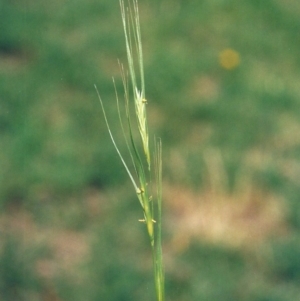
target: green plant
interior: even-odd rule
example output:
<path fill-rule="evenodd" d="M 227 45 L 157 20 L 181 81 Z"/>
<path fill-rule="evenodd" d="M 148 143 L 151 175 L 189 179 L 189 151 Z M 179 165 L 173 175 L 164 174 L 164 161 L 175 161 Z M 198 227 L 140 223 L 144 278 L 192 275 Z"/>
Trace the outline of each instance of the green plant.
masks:
<path fill-rule="evenodd" d="M 35 259 L 34 257 L 38 255 L 31 249 L 24 247 L 19 236 L 15 234 L 5 234 L 1 236 L 0 265 L 0 300 L 12 301 L 25 300 L 36 300 L 35 297 L 41 292 L 41 283 L 36 272 L 32 268 L 35 264 Z"/>
<path fill-rule="evenodd" d="M 132 183 L 141 206 L 143 210 L 144 218 L 139 221 L 145 223 L 151 246 L 153 258 L 154 277 L 157 300 L 164 301 L 164 276 L 161 241 L 161 222 L 162 200 L 162 144 L 160 139 L 154 138 L 154 158 L 152 163 L 151 154 L 146 110 L 147 102 L 145 95 L 145 86 L 142 45 L 138 6 L 137 0 L 128 1 L 128 7 L 125 7 L 124 2 L 120 0 L 121 12 L 126 45 L 127 58 L 129 70 L 129 79 L 122 64 L 120 64 L 121 74 L 124 90 L 125 108 L 125 112 L 128 129 L 128 139 L 122 119 L 119 101 L 118 93 L 116 92 L 117 105 L 119 118 L 122 131 L 127 145 L 134 169 L 134 175 L 130 170 L 117 145 L 111 131 L 107 118 L 102 100 L 96 86 L 95 86 L 100 101 L 108 131 L 113 144 Z M 140 143 L 137 142 L 134 135 L 134 125 L 131 118 L 130 101 L 133 98 L 136 118 L 136 123 L 140 137 Z M 154 202 L 151 190 L 151 177 L 152 169 L 154 169 L 154 173 L 156 185 L 156 200 L 157 208 L 154 207 Z M 143 151 L 143 156 L 140 155 L 140 147 Z M 131 90 L 129 82 L 131 82 Z M 136 73 L 136 66 L 138 70 Z"/>

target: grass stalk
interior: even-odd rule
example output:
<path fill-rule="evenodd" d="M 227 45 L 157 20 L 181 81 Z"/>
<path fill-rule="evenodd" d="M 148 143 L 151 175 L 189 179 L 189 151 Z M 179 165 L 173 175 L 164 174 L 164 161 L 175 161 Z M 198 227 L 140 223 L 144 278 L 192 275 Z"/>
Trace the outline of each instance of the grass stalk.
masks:
<path fill-rule="evenodd" d="M 105 122 L 112 142 L 125 169 L 133 185 L 134 189 L 143 211 L 143 219 L 138 220 L 145 224 L 152 252 L 153 260 L 154 279 L 157 301 L 164 301 L 164 274 L 161 235 L 162 227 L 162 143 L 160 139 L 156 138 L 154 140 L 153 160 L 151 160 L 151 153 L 149 139 L 147 116 L 146 112 L 147 102 L 145 95 L 145 87 L 143 57 L 138 4 L 138 0 L 128 0 L 126 7 L 124 1 L 120 0 L 120 5 L 122 21 L 124 31 L 128 68 L 128 77 L 120 63 L 121 75 L 124 89 L 125 111 L 128 134 L 126 135 L 125 127 L 122 120 L 118 94 L 115 86 L 118 114 L 122 132 L 124 136 L 133 165 L 134 171 L 131 171 L 121 153 L 113 136 L 106 114 L 103 102 L 96 86 L 95 86 L 103 113 Z M 131 121 L 131 105 L 132 101 L 136 118 L 136 122 Z M 135 139 L 134 131 L 138 130 L 140 139 Z M 154 173 L 155 185 L 151 185 L 152 173 Z M 156 187 L 154 193 L 150 188 Z M 143 155 L 139 154 L 141 148 Z"/>

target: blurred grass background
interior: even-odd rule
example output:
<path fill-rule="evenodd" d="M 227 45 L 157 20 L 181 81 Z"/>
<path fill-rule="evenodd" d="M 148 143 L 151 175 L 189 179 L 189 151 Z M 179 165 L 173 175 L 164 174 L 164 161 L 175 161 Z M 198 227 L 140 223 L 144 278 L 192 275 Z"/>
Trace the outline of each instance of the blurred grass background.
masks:
<path fill-rule="evenodd" d="M 166 300 L 294 301 L 300 299 L 300 181 L 300 84 L 300 3 L 295 0 L 200 0 L 139 0 L 140 4 L 150 129 L 163 139 L 164 157 L 164 247 L 166 266 Z M 97 84 L 108 111 L 113 129 L 121 149 L 125 149 L 118 123 L 112 76 L 116 79 L 117 86 L 122 92 L 117 59 L 126 62 L 125 47 L 118 1 L 106 0 L 15 1 L 1 0 L 0 5 L 0 216 L 0 301 L 74 301 L 78 300 L 99 301 L 154 300 L 150 254 L 143 226 L 138 222 L 141 212 L 126 175 L 110 142 L 93 85 Z"/>

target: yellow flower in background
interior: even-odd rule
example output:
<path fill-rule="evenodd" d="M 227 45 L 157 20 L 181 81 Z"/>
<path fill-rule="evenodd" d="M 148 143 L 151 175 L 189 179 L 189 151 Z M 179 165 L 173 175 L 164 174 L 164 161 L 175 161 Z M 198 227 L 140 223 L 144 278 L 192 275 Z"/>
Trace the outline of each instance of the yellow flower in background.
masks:
<path fill-rule="evenodd" d="M 219 62 L 221 66 L 225 69 L 230 70 L 235 69 L 240 63 L 240 54 L 236 51 L 234 49 L 228 48 L 223 50 L 222 50 L 219 55 Z"/>

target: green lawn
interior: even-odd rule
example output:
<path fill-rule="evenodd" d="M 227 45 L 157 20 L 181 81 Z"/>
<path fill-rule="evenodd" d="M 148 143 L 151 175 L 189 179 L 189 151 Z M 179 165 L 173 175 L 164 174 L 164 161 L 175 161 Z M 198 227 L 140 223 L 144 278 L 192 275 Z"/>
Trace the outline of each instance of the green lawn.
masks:
<path fill-rule="evenodd" d="M 140 8 L 150 129 L 163 139 L 164 179 L 166 184 L 165 223 L 166 289 L 167 300 L 234 301 L 293 301 L 299 299 L 300 257 L 300 164 L 300 2 L 293 0 L 231 0 L 140 0 Z M 0 300 L 7 301 L 63 300 L 110 301 L 154 300 L 151 267 L 144 230 L 137 221 L 141 214 L 128 180 L 107 133 L 94 85 L 97 85 L 105 105 L 112 128 L 121 150 L 127 150 L 119 129 L 112 76 L 121 94 L 122 88 L 117 60 L 127 61 L 118 0 L 14 1 L 2 0 L 0 5 Z M 233 209 L 248 200 L 250 209 L 245 212 L 261 222 L 261 232 L 266 233 L 258 242 L 249 236 L 248 243 L 232 245 L 240 224 L 231 221 L 227 226 L 233 237 L 222 240 L 213 238 L 206 230 L 190 236 L 184 221 L 185 200 L 199 209 L 199 218 L 203 218 L 206 201 Z M 212 227 L 220 215 L 213 215 L 208 227 Z M 183 242 L 179 233 L 190 238 Z M 62 237 L 72 237 L 64 243 Z M 270 219 L 277 221 L 268 225 Z"/>

